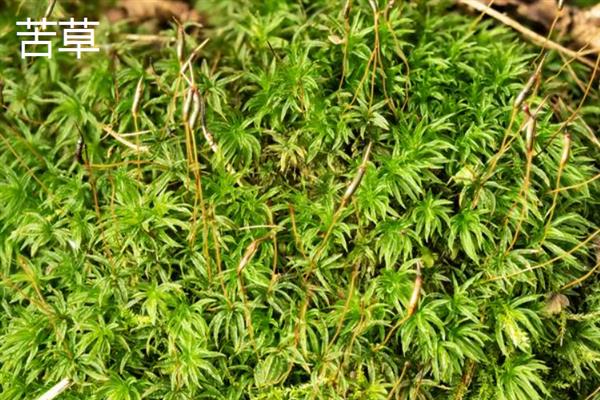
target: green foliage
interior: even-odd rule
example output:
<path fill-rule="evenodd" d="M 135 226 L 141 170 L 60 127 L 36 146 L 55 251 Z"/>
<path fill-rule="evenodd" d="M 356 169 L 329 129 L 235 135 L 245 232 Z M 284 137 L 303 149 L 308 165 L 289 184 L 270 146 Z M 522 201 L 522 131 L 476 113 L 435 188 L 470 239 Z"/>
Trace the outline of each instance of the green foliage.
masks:
<path fill-rule="evenodd" d="M 126 41 L 127 25 L 102 23 L 97 32 L 103 50 L 80 61 L 61 53 L 50 59 L 20 60 L 12 19 L 39 16 L 45 2 L 15 2 L 1 11 L 0 69 L 4 110 L 0 125 L 0 400 L 36 398 L 65 376 L 74 382 L 60 399 L 500 399 L 584 399 L 600 385 L 600 290 L 597 273 L 600 213 L 599 157 L 593 138 L 600 123 L 597 91 L 592 91 L 573 119 L 560 104 L 576 109 L 584 94 L 574 78 L 586 82 L 591 74 L 579 64 L 565 70 L 560 56 L 549 52 L 540 89 L 527 100 L 539 114 L 532 163 L 528 166 L 522 111 L 513 112 L 513 101 L 535 68 L 537 49 L 526 45 L 505 28 L 461 14 L 446 2 L 397 1 L 387 15 L 386 1 L 352 1 L 345 16 L 345 1 L 203 0 L 196 5 L 208 15 L 202 34 L 210 40 L 190 69 L 206 105 L 206 125 L 214 137 L 215 151 L 197 123 L 194 132 L 200 168 L 194 171 L 183 108 L 188 84 L 182 77 L 174 43 L 139 44 Z M 93 13 L 95 6 L 59 2 L 55 15 Z M 561 169 L 563 122 L 567 120 L 572 139 L 568 163 Z M 139 79 L 144 83 L 138 116 L 130 112 Z M 205 39 L 194 33 L 186 36 L 186 56 Z M 159 35 L 176 38 L 177 26 L 167 26 Z M 80 137 L 87 144 L 80 164 L 76 156 Z M 362 177 L 355 193 L 344 195 L 356 177 Z M 110 130 L 128 141 L 129 146 L 115 139 Z M 500 154 L 505 135 L 510 145 Z"/>

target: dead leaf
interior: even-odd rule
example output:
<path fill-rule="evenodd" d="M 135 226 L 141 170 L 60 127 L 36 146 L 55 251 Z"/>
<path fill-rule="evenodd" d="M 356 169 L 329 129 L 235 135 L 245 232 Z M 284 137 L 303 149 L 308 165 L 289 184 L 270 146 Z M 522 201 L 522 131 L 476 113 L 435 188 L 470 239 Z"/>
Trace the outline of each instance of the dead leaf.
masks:
<path fill-rule="evenodd" d="M 333 44 L 338 45 L 345 43 L 345 40 L 339 37 L 338 35 L 333 34 L 329 36 L 328 35 L 328 40 L 333 43 Z"/>
<path fill-rule="evenodd" d="M 571 35 L 582 45 L 585 45 L 589 43 L 589 46 L 596 51 L 600 51 L 600 4 L 587 10 L 583 10 L 575 14 L 573 18 L 573 26 Z"/>
<path fill-rule="evenodd" d="M 589 50 L 600 52 L 600 4 L 589 8 L 580 8 L 566 5 L 560 10 L 557 0 L 495 0 L 492 5 L 493 8 L 506 13 L 521 20 L 525 20 L 535 24 L 548 30 L 555 24 L 553 30 L 561 35 L 567 35 L 573 42 L 573 48 L 577 50 L 585 46 Z M 484 4 L 488 4 L 490 0 L 477 0 Z"/>
<path fill-rule="evenodd" d="M 121 0 L 116 7 L 107 12 L 107 17 L 109 21 L 114 22 L 126 19 L 136 22 L 144 21 L 154 19 L 160 22 L 167 22 L 174 18 L 182 22 L 190 21 L 197 22 L 201 22 L 202 18 L 200 14 L 195 10 L 186 1 L 172 0 Z"/>
<path fill-rule="evenodd" d="M 546 300 L 546 304 L 544 309 L 546 313 L 551 314 L 557 314 L 561 312 L 564 308 L 568 307 L 570 303 L 568 299 L 565 295 L 558 293 L 553 293 L 548 296 Z"/>

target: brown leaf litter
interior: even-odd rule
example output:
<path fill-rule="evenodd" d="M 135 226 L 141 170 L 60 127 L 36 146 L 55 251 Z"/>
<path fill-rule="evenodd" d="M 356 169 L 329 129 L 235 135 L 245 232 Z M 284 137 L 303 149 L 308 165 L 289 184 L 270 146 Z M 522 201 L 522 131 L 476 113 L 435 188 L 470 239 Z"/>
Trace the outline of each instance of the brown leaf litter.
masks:
<path fill-rule="evenodd" d="M 141 22 L 151 20 L 155 20 L 160 23 L 164 23 L 175 19 L 182 22 L 194 22 L 201 23 L 202 17 L 187 1 L 173 0 L 120 0 L 117 6 L 109 10 L 106 15 L 109 21 L 114 22 L 125 20 L 133 22 Z"/>
<path fill-rule="evenodd" d="M 584 49 L 600 53 L 600 4 L 587 8 L 580 8 L 572 6 L 559 4 L 564 2 L 556 0 L 496 0 L 491 3 L 492 8 L 506 13 L 520 20 L 529 22 L 542 27 L 548 32 L 551 28 L 561 36 L 567 36 L 573 42 L 569 45 L 576 50 Z M 483 4 L 489 5 L 490 0 L 477 0 Z"/>

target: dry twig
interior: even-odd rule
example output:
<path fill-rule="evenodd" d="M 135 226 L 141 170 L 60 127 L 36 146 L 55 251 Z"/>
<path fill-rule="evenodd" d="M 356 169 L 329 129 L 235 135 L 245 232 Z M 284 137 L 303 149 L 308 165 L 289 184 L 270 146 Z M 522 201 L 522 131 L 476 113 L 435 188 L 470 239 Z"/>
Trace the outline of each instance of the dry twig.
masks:
<path fill-rule="evenodd" d="M 480 12 L 484 13 L 521 33 L 527 38 L 540 46 L 560 52 L 576 59 L 582 63 L 592 68 L 594 67 L 594 63 L 576 52 L 565 47 L 545 37 L 540 35 L 511 18 L 476 0 L 456 0 L 461 4 L 468 6 Z"/>

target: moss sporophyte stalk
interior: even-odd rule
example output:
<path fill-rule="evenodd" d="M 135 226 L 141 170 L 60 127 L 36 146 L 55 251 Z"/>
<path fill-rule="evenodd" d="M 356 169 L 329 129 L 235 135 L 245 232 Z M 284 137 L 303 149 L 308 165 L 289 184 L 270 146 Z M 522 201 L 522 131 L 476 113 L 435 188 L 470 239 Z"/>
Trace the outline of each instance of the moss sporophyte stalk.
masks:
<path fill-rule="evenodd" d="M 501 22 L 487 2 L 320 0 L 309 1 L 171 0 L 76 2 L 35 0 L 7 2 L 0 15 L 0 400 L 271 399 L 317 399 L 590 400 L 598 397 L 600 382 L 600 181 L 598 83 L 600 57 L 573 50 L 557 28 L 542 33 L 555 45 L 543 49 Z M 22 57 L 18 21 L 50 21 L 94 21 L 95 53 L 58 52 L 64 44 L 61 25 L 47 26 L 52 57 Z M 458 4 L 480 3 L 477 13 Z"/>

